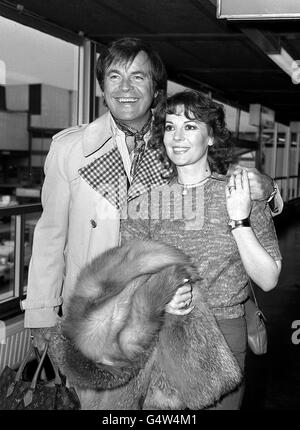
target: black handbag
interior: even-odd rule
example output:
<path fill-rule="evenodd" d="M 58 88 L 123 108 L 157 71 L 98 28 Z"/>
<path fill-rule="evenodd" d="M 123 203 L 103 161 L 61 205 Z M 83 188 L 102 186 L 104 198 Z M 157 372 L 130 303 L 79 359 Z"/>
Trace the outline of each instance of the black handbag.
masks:
<path fill-rule="evenodd" d="M 251 292 L 251 295 L 244 305 L 245 309 L 245 316 L 246 320 L 248 341 L 248 345 L 252 352 L 257 355 L 264 355 L 267 351 L 267 332 L 266 328 L 265 323 L 266 318 L 262 312 L 259 308 L 252 284 L 249 279 L 249 284 Z"/>
<path fill-rule="evenodd" d="M 0 410 L 76 410 L 80 409 L 80 402 L 74 388 L 70 387 L 66 387 L 65 381 L 65 377 L 61 375 L 48 353 L 48 344 L 46 344 L 44 351 L 38 363 L 37 368 L 31 381 L 24 380 L 23 375 L 24 369 L 31 359 L 33 351 L 33 346 L 31 346 L 17 372 L 6 365 L 0 377 Z M 46 355 L 52 366 L 55 377 L 53 381 L 43 381 L 38 378 L 44 366 Z"/>

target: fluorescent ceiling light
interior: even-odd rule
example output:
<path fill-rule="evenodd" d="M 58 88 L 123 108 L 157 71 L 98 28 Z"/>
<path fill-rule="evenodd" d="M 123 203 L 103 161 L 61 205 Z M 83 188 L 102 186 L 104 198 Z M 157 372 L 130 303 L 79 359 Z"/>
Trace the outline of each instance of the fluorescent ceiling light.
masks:
<path fill-rule="evenodd" d="M 268 54 L 268 57 L 280 67 L 286 73 L 292 78 L 294 78 L 298 72 L 300 62 L 295 61 L 288 53 L 285 49 L 281 47 L 280 52 L 280 54 Z M 294 80 L 292 81 L 295 83 L 300 83 L 298 82 L 294 82 Z"/>

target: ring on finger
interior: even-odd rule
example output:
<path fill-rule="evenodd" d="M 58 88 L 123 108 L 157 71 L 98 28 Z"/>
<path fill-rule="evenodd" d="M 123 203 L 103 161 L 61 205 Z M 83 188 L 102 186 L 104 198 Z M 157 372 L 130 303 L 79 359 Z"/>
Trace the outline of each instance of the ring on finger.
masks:
<path fill-rule="evenodd" d="M 185 307 L 185 309 L 189 307 L 191 303 L 191 299 L 189 299 L 185 301 L 184 309 Z"/>

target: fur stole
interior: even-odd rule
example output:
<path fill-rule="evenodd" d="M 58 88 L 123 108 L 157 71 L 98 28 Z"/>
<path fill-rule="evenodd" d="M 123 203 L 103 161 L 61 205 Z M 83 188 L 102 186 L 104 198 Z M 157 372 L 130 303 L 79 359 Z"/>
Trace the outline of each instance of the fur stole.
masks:
<path fill-rule="evenodd" d="M 50 352 L 72 385 L 94 391 L 88 409 L 199 409 L 207 407 L 218 401 L 222 396 L 236 388 L 242 377 L 240 369 L 200 291 L 201 281 L 197 272 L 186 255 L 176 248 L 157 242 L 136 240 L 103 253 L 83 269 L 79 276 L 64 319 L 60 325 L 52 329 Z M 186 316 L 170 315 L 163 310 L 185 278 L 193 284 L 193 301 L 195 308 Z"/>

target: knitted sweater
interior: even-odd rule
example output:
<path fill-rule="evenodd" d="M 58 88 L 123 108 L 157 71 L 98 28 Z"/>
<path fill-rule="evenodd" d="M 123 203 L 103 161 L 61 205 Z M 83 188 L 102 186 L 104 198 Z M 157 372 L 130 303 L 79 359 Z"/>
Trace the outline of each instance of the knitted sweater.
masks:
<path fill-rule="evenodd" d="M 247 275 L 240 257 L 236 243 L 230 231 L 228 224 L 229 218 L 227 213 L 225 193 L 226 177 L 218 174 L 214 174 L 203 185 L 187 189 L 187 195 L 182 195 L 183 187 L 176 182 L 155 188 L 148 192 L 129 202 L 126 214 L 123 218 L 121 224 L 121 233 L 122 243 L 135 238 L 148 238 L 176 246 L 190 256 L 197 267 L 203 280 L 201 287 L 207 301 L 217 319 L 227 319 L 236 318 L 244 315 L 244 303 L 248 296 Z M 281 256 L 272 217 L 268 205 L 264 202 L 253 201 L 250 219 L 251 225 L 258 240 L 270 255 L 276 260 L 280 260 Z"/>

